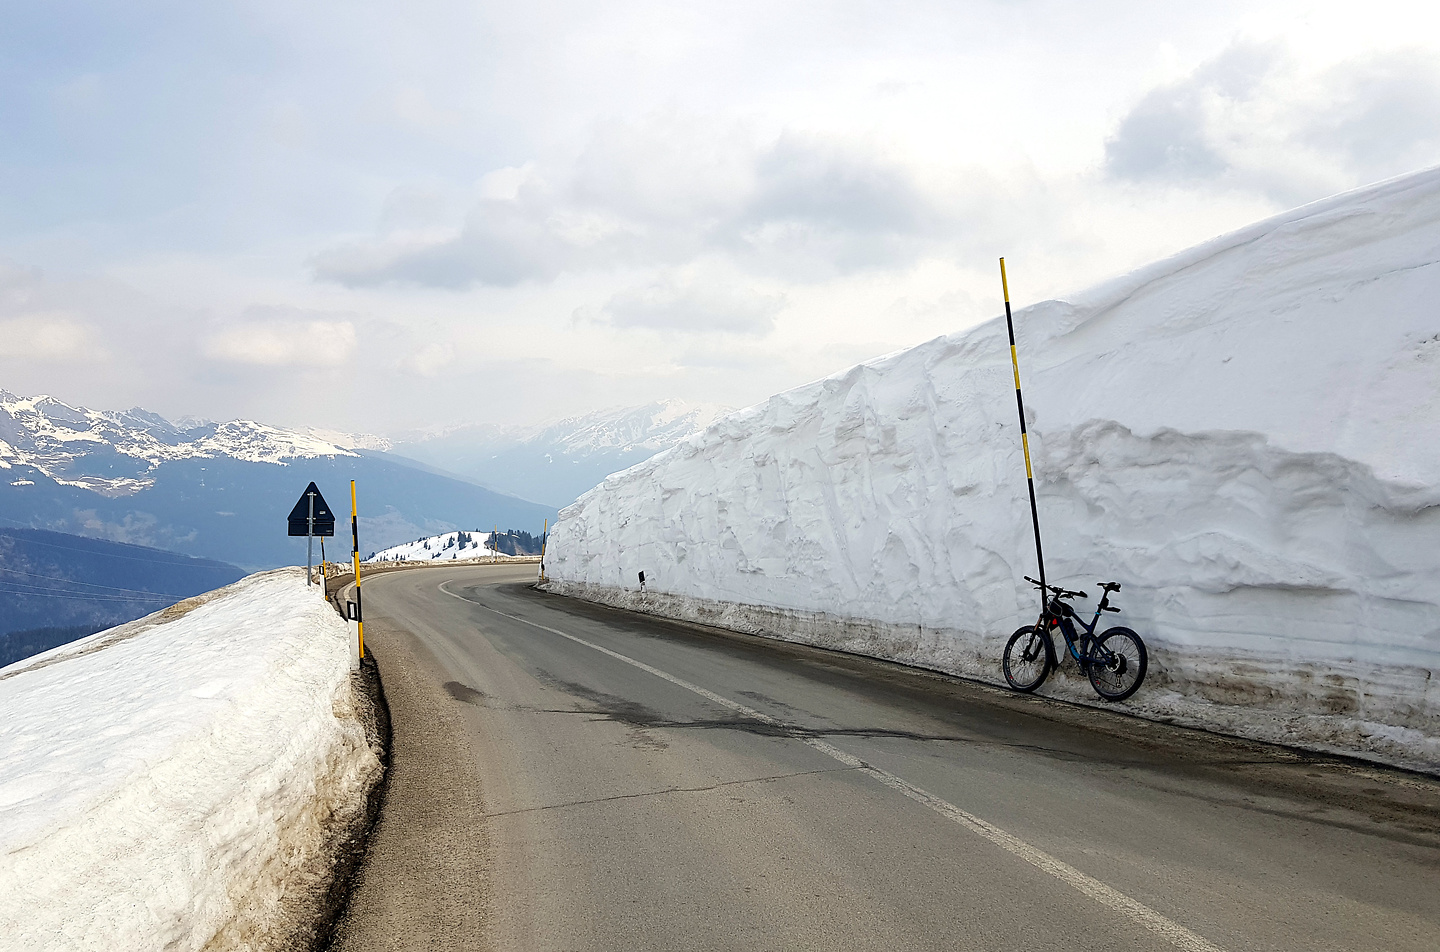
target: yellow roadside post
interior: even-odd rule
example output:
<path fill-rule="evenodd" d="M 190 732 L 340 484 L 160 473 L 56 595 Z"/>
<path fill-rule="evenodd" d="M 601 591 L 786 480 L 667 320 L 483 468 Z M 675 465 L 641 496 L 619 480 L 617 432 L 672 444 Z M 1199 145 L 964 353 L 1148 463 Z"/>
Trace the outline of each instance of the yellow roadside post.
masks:
<path fill-rule="evenodd" d="M 359 643 L 359 655 L 363 659 L 365 655 L 363 635 L 363 609 L 361 595 L 361 581 L 359 568 L 358 547 L 358 511 L 356 501 L 355 480 L 351 479 L 352 511 L 352 558 L 356 599 L 355 598 L 357 628 Z"/>
<path fill-rule="evenodd" d="M 1027 477 L 1027 482 L 1039 572 L 1041 609 L 1043 613 L 1047 604 L 1046 577 L 1038 516 L 1038 508 L 1033 476 L 1019 370 L 1015 335 L 1004 259 L 999 259 L 1008 334 L 1019 416 L 1020 430 Z"/>
<path fill-rule="evenodd" d="M 542 532 L 540 559 L 540 582 L 546 582 L 544 561 L 546 541 L 548 537 L 548 517 L 544 523 L 544 528 Z"/>

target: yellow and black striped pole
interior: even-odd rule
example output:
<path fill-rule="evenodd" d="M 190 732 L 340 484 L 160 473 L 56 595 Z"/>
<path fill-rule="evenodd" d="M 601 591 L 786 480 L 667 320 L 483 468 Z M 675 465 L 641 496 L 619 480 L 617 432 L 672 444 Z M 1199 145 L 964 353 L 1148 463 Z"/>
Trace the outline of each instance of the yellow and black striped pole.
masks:
<path fill-rule="evenodd" d="M 1008 335 L 1013 368 L 1021 435 L 1026 468 L 1027 482 L 1039 571 L 1039 579 L 1042 587 L 1040 595 L 1043 612 L 1047 600 L 1046 581 L 1037 504 L 1028 440 L 1015 337 L 1004 258 L 1000 257 L 1000 266 Z"/>
<path fill-rule="evenodd" d="M 363 636 L 363 607 L 361 595 L 361 581 L 359 568 L 358 547 L 358 513 L 356 498 L 355 480 L 351 480 L 352 512 L 352 555 L 355 591 L 356 614 L 359 656 L 363 659 L 365 655 Z"/>

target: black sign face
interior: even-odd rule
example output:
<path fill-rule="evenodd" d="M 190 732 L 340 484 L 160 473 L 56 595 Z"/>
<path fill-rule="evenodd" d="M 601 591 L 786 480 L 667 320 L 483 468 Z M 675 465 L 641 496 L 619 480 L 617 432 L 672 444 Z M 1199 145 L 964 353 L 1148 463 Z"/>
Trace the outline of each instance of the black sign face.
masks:
<path fill-rule="evenodd" d="M 335 516 L 319 491 L 316 484 L 312 481 L 289 514 L 288 521 L 288 536 L 306 536 L 310 534 L 311 499 L 313 493 L 313 536 L 334 536 L 336 523 Z"/>

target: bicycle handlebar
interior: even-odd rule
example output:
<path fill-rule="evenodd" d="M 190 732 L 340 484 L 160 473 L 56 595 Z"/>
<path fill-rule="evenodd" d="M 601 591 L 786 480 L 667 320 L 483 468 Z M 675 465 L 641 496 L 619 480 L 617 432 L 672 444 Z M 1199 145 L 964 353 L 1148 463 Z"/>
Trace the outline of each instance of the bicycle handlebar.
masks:
<path fill-rule="evenodd" d="M 1059 598 L 1088 598 L 1088 594 L 1081 591 L 1076 591 L 1066 590 L 1061 587 L 1046 585 L 1045 588 L 1047 588 Z M 1031 583 L 1037 587 L 1040 587 L 1042 583 L 1028 576 L 1024 576 L 1025 580 Z"/>

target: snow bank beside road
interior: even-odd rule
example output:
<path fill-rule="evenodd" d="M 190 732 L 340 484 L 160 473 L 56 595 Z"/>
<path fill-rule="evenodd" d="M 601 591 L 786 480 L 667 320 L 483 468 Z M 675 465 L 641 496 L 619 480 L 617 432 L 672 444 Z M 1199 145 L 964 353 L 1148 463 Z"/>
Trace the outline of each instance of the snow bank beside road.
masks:
<path fill-rule="evenodd" d="M 1440 170 L 1429 170 L 1299 209 L 1214 241 L 1073 298 L 1038 304 L 1016 313 L 1049 573 L 1071 588 L 1113 577 L 1123 582 L 1121 621 L 1141 631 L 1153 651 L 1152 675 L 1129 707 L 1142 713 L 1262 737 L 1440 768 L 1440 343 Z M 562 512 L 550 535 L 546 571 L 559 591 L 996 680 L 1005 636 L 1033 617 L 1034 598 L 1020 580 L 1035 564 L 1004 324 L 1000 320 L 856 367 L 731 416 L 666 452 L 611 479 Z M 1044 689 L 1085 699 L 1088 693 L 1062 679 Z M 650 593 L 633 591 L 643 569 Z"/>
<path fill-rule="evenodd" d="M 331 840 L 360 812 L 381 767 L 366 738 L 352 686 L 348 627 L 303 579 L 303 570 L 285 569 L 252 576 L 226 588 L 0 670 L 0 949 L 265 949 L 289 939 L 297 917 L 312 913 L 328 886 Z"/>

